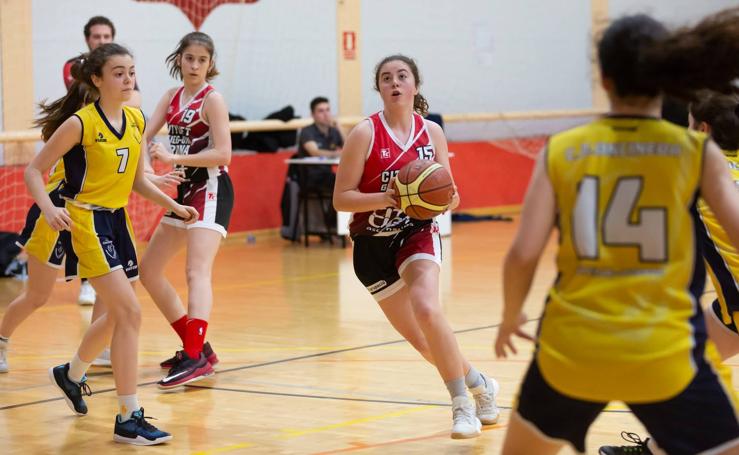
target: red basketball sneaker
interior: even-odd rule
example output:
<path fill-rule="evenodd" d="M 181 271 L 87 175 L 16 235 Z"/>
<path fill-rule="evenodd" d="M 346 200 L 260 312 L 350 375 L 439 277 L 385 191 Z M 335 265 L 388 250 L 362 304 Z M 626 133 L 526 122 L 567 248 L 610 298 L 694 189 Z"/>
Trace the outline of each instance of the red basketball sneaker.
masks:
<path fill-rule="evenodd" d="M 214 370 L 203 353 L 201 353 L 198 359 L 192 359 L 183 351 L 177 351 L 178 360 L 165 377 L 158 382 L 159 389 L 169 389 L 202 379 L 213 374 Z"/>
<path fill-rule="evenodd" d="M 217 356 L 213 350 L 209 342 L 205 342 L 202 351 L 205 355 L 208 361 L 212 367 L 216 366 L 220 362 Z M 166 369 L 171 369 L 175 365 L 178 360 L 178 354 L 185 351 L 177 351 L 174 356 L 160 363 L 161 368 Z"/>

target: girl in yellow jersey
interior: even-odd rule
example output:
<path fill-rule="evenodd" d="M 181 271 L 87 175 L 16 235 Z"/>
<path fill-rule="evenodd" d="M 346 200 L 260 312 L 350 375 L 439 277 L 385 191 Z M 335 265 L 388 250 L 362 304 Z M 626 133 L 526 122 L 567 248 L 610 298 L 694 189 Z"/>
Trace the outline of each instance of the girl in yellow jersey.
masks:
<path fill-rule="evenodd" d="M 735 317 L 735 313 L 739 310 L 739 293 L 736 282 L 739 277 L 739 253 L 707 204 L 702 199 L 698 201 L 698 212 L 701 222 L 697 223 L 698 239 L 701 244 L 705 263 L 718 297 L 705 311 L 706 324 L 709 335 L 724 360 L 739 352 L 739 339 Z M 690 115 L 685 108 L 686 122 L 691 129 L 709 134 L 723 151 L 729 171 L 734 182 L 739 184 L 739 158 L 736 153 L 739 148 L 739 95 L 726 95 L 710 91 L 702 91 L 690 106 Z M 651 437 L 644 440 L 634 433 L 622 432 L 622 437 L 635 445 L 625 446 L 604 446 L 599 449 L 599 454 L 606 455 L 631 454 L 635 455 L 656 453 L 659 449 L 654 447 Z"/>
<path fill-rule="evenodd" d="M 703 201 L 699 201 L 699 214 L 702 222 L 699 226 L 699 232 L 703 245 L 703 254 L 712 281 L 718 296 L 707 311 L 706 322 L 711 340 L 715 343 L 723 359 L 731 357 L 739 352 L 739 335 L 737 325 L 739 321 L 739 253 L 709 207 Z M 722 150 L 726 159 L 727 166 L 735 184 L 739 184 L 739 96 L 709 92 L 702 93 L 698 101 L 690 104 L 690 128 L 708 133 Z"/>
<path fill-rule="evenodd" d="M 43 219 L 38 204 L 33 204 L 27 214 L 25 226 L 19 237 L 18 244 L 25 249 L 28 256 L 28 281 L 23 292 L 9 304 L 0 322 L 0 373 L 8 372 L 7 348 L 11 337 L 17 327 L 37 309 L 46 303 L 52 291 L 56 278 L 58 269 L 65 267 L 65 276 L 68 281 L 77 276 L 77 259 L 71 247 L 71 240 L 69 231 L 55 231 Z M 54 205 L 64 207 L 60 192 L 64 177 L 64 166 L 61 160 L 53 166 L 45 189 Z M 42 137 L 46 141 L 66 118 L 50 115 L 38 120 L 37 125 L 42 127 Z M 91 92 L 86 86 L 79 85 L 73 101 L 80 100 L 81 104 L 69 107 L 76 109 L 90 102 Z M 63 99 L 53 103 L 40 105 L 42 112 L 49 114 L 60 108 L 64 101 Z"/>
<path fill-rule="evenodd" d="M 141 315 L 138 302 L 129 280 L 137 279 L 137 262 L 131 225 L 125 210 L 132 189 L 189 221 L 197 217 L 196 210 L 178 204 L 155 187 L 144 175 L 144 165 L 140 157 L 146 146 L 142 142 L 145 126 L 144 116 L 140 109 L 123 106 L 130 97 L 135 83 L 134 63 L 130 52 L 120 45 L 108 43 L 90 52 L 82 65 L 79 83 L 85 83 L 99 93 L 98 101 L 81 109 L 61 124 L 26 169 L 25 177 L 29 190 L 42 211 L 42 216 L 54 230 L 71 230 L 72 246 L 79 259 L 80 277 L 89 278 L 105 304 L 107 313 L 91 325 L 71 362 L 49 369 L 50 379 L 62 392 L 66 402 L 78 414 L 86 414 L 88 410 L 81 393 L 90 393 L 83 376 L 91 361 L 104 349 L 112 334 L 111 357 L 120 410 L 115 420 L 114 441 L 142 445 L 158 444 L 170 440 L 171 435 L 156 428 L 146 421 L 136 395 L 138 336 Z M 54 206 L 44 189 L 42 174 L 63 156 L 66 180 L 60 192 L 67 202 L 65 207 Z"/>
<path fill-rule="evenodd" d="M 728 453 L 739 451 L 739 428 L 731 388 L 716 366 L 717 352 L 706 340 L 706 328 L 699 301 L 705 278 L 700 243 L 697 238 L 697 195 L 704 197 L 735 245 L 739 243 L 739 196 L 718 146 L 704 136 L 658 119 L 663 94 L 683 96 L 703 87 L 727 92 L 739 72 L 739 7 L 707 18 L 693 28 L 670 33 L 662 24 L 643 14 L 616 20 L 605 32 L 598 46 L 603 85 L 611 103 L 610 114 L 591 123 L 553 136 L 537 163 L 525 200 L 519 230 L 504 265 L 504 315 L 494 347 L 499 358 L 513 348 L 511 336 L 521 334 L 522 308 L 539 258 L 555 225 L 559 229 L 558 278 L 550 292 L 540 326 L 536 352 L 522 384 L 518 402 L 510 421 L 503 450 L 503 454 L 556 454 L 565 442 L 584 453 L 588 427 L 611 400 L 625 401 L 662 449 L 671 454 Z M 706 62 L 733 62 L 704 70 Z"/>

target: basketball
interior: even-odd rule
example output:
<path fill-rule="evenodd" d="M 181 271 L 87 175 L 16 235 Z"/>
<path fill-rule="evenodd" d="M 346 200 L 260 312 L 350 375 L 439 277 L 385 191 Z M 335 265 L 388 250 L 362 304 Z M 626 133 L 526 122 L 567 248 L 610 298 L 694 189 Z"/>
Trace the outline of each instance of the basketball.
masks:
<path fill-rule="evenodd" d="M 414 160 L 403 167 L 396 176 L 395 186 L 401 209 L 411 218 L 422 220 L 430 219 L 446 211 L 453 198 L 454 190 L 452 179 L 448 171 L 439 163 L 429 160 Z"/>

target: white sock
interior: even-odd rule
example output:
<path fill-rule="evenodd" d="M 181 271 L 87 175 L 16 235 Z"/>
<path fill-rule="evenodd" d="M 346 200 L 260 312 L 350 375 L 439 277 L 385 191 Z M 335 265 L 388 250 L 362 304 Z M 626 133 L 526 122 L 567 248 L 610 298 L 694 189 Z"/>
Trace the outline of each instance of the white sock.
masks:
<path fill-rule="evenodd" d="M 89 368 L 91 363 L 82 361 L 77 353 L 70 362 L 70 367 L 67 375 L 70 380 L 76 383 L 80 383 L 86 372 Z"/>
<path fill-rule="evenodd" d="M 119 406 L 121 418 L 121 422 L 127 421 L 132 418 L 132 413 L 140 409 L 139 404 L 137 398 L 137 394 L 130 395 L 118 395 Z"/>

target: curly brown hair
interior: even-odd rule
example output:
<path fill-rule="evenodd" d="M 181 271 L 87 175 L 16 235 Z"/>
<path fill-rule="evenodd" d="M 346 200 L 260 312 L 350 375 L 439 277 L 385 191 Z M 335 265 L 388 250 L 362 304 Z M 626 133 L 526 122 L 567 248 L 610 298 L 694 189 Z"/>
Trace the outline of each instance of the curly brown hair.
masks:
<path fill-rule="evenodd" d="M 385 64 L 392 61 L 400 61 L 408 65 L 414 77 L 415 83 L 415 87 L 418 89 L 422 83 L 418 67 L 415 61 L 411 58 L 401 54 L 395 54 L 383 58 L 376 66 L 374 72 L 374 87 L 379 93 L 379 81 L 380 71 Z M 425 97 L 419 93 L 415 95 L 413 107 L 415 112 L 425 117 L 428 113 L 429 105 Z"/>
<path fill-rule="evenodd" d="M 727 93 L 735 90 L 732 81 L 739 76 L 739 7 L 733 7 L 708 16 L 695 25 L 670 31 L 660 22 L 644 14 L 623 17 L 615 21 L 607 28 L 598 44 L 598 51 L 600 66 L 603 76 L 613 81 L 616 94 L 620 96 L 656 96 L 662 93 L 684 99 L 692 100 L 699 89 L 707 89 Z"/>

